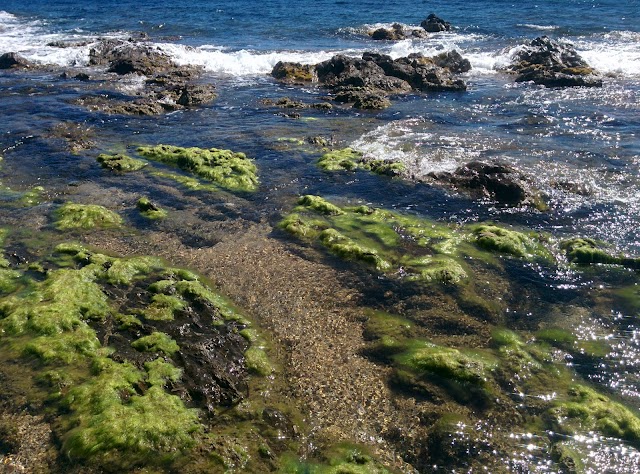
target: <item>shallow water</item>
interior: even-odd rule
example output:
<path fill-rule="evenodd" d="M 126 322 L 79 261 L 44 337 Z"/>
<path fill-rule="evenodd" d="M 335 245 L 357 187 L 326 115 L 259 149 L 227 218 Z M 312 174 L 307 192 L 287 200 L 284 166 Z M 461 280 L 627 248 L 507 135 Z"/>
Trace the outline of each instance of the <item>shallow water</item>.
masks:
<path fill-rule="evenodd" d="M 515 6 L 508 2 L 449 2 L 435 12 L 458 28 L 452 33 L 393 43 L 371 41 L 365 33 L 373 27 L 398 22 L 415 26 L 436 6 L 402 1 L 381 3 L 347 1 L 259 2 L 192 2 L 178 5 L 150 2 L 4 1 L 0 9 L 0 52 L 17 50 L 32 60 L 57 66 L 49 72 L 0 72 L 0 153 L 4 158 L 0 172 L 2 184 L 19 191 L 42 185 L 48 200 L 37 209 L 45 214 L 58 203 L 71 199 L 126 209 L 133 194 L 147 194 L 179 215 L 161 228 L 193 247 L 216 245 L 219 236 L 208 234 L 207 223 L 218 220 L 226 225 L 240 215 L 247 222 L 276 224 L 302 194 L 319 194 L 340 204 L 364 203 L 452 223 L 491 221 L 522 226 L 560 239 L 580 235 L 602 240 L 618 251 L 640 255 L 640 4 L 636 1 L 545 1 Z M 640 349 L 638 307 L 621 297 L 617 289 L 637 284 L 636 273 L 606 266 L 584 271 L 564 264 L 558 267 L 515 262 L 507 266 L 513 308 L 504 315 L 507 326 L 534 331 L 545 325 L 558 325 L 572 331 L 579 341 L 607 344 L 608 349 L 598 357 L 581 357 L 578 352 L 560 362 L 636 410 L 640 405 Z M 356 55 L 371 49 L 400 57 L 416 51 L 429 55 L 454 48 L 470 59 L 474 69 L 464 77 L 470 88 L 465 93 L 430 93 L 394 98 L 392 107 L 377 113 L 338 108 L 329 111 L 303 110 L 301 119 L 291 119 L 260 103 L 261 98 L 289 97 L 315 103 L 324 95 L 323 90 L 279 85 L 266 75 L 279 59 L 315 63 L 340 52 Z M 211 105 L 154 117 L 129 117 L 90 112 L 71 103 L 81 95 L 105 92 L 112 86 L 97 80 L 86 83 L 60 78 L 61 67 L 87 67 L 89 44 L 60 49 L 46 44 L 51 41 L 92 41 L 107 36 L 126 38 L 142 30 L 180 63 L 205 67 L 205 80 L 215 82 L 220 97 Z M 314 166 L 321 150 L 292 141 L 316 136 L 331 138 L 337 147 L 350 146 L 372 158 L 401 160 L 417 174 L 451 170 L 472 160 L 501 160 L 517 167 L 549 196 L 550 211 L 542 212 L 471 199 L 445 188 L 405 182 L 365 173 L 328 174 Z M 157 143 L 224 148 L 245 152 L 260 168 L 261 185 L 256 194 L 237 196 L 186 191 L 150 173 L 114 176 L 95 166 L 97 152 L 133 150 L 137 145 Z M 603 89 L 548 89 L 530 84 L 516 84 L 500 70 L 523 41 L 542 34 L 572 43 L 588 62 L 606 75 Z M 586 472 L 634 472 L 639 453 L 621 442 L 586 433 L 567 441 L 588 460 Z M 547 453 L 548 440 L 524 433 L 512 433 L 514 456 L 503 463 L 513 472 L 557 472 Z M 61 123 L 76 124 L 96 148 L 73 155 L 54 129 Z M 137 90 L 141 80 L 124 79 L 117 87 L 124 94 Z M 362 306 L 385 305 L 384 298 L 373 295 Z M 137 232 L 145 233 L 145 224 L 129 215 Z"/>

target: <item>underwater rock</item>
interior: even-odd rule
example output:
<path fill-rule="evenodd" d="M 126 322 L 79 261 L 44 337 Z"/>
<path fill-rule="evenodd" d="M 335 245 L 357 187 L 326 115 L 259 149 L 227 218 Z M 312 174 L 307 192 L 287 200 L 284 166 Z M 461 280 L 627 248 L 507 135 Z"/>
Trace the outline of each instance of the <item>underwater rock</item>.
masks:
<path fill-rule="evenodd" d="M 167 211 L 163 209 L 145 197 L 141 197 L 137 202 L 137 207 L 141 214 L 145 217 L 152 219 L 160 219 L 167 216 Z"/>
<path fill-rule="evenodd" d="M 524 82 L 531 81 L 547 87 L 571 87 L 575 86 L 592 87 L 601 87 L 603 83 L 602 79 L 597 73 L 575 50 L 571 45 L 564 45 L 554 41 L 546 36 L 541 36 L 528 43 L 516 54 L 509 70 L 517 74 L 515 82 Z"/>
<path fill-rule="evenodd" d="M 390 160 L 376 160 L 366 159 L 361 152 L 348 148 L 335 150 L 324 153 L 318 161 L 318 166 L 327 171 L 338 171 L 342 170 L 353 171 L 357 169 L 364 169 L 380 175 L 395 176 L 401 175 L 405 169 L 404 164 Z"/>
<path fill-rule="evenodd" d="M 573 263 L 584 264 L 586 265 L 596 263 L 611 264 L 620 265 L 629 268 L 636 269 L 640 269 L 640 258 L 629 257 L 622 255 L 613 255 L 607 251 L 604 245 L 593 239 L 587 238 L 575 238 L 561 242 L 560 246 L 565 252 L 568 260 Z"/>
<path fill-rule="evenodd" d="M 432 172 L 427 175 L 437 182 L 447 184 L 457 189 L 465 190 L 482 197 L 486 197 L 507 205 L 529 205 L 541 210 L 545 210 L 547 206 L 542 197 L 540 192 L 531 185 L 525 176 L 509 165 L 497 163 L 486 163 L 475 161 L 462 166 L 451 172 Z"/>
<path fill-rule="evenodd" d="M 212 148 L 204 149 L 195 147 L 187 148 L 168 145 L 139 147 L 136 152 L 148 159 L 161 162 L 184 170 L 206 180 L 210 181 L 223 188 L 234 191 L 254 191 L 258 185 L 257 169 L 254 163 L 242 153 L 238 153 L 228 150 Z"/>
<path fill-rule="evenodd" d="M 0 55 L 0 69 L 28 69 L 34 67 L 34 64 L 23 57 L 19 54 L 15 52 L 8 52 Z"/>
<path fill-rule="evenodd" d="M 88 205 L 73 203 L 69 202 L 60 207 L 55 214 L 56 219 L 55 224 L 56 228 L 60 230 L 103 228 L 107 228 L 118 227 L 122 225 L 122 218 L 116 213 L 102 206 L 96 205 Z"/>
<path fill-rule="evenodd" d="M 512 255 L 519 257 L 523 257 L 535 251 L 536 245 L 531 238 L 522 233 L 493 225 L 479 225 L 473 231 L 473 235 L 475 236 L 477 245 L 485 249 Z"/>
<path fill-rule="evenodd" d="M 420 23 L 420 26 L 428 32 L 434 32 L 451 31 L 451 24 L 436 16 L 433 12 L 427 16 L 427 18 Z"/>
<path fill-rule="evenodd" d="M 147 162 L 133 158 L 128 155 L 120 153 L 115 154 L 100 154 L 97 158 L 97 160 L 103 167 L 114 171 L 125 172 L 137 171 L 148 165 Z"/>

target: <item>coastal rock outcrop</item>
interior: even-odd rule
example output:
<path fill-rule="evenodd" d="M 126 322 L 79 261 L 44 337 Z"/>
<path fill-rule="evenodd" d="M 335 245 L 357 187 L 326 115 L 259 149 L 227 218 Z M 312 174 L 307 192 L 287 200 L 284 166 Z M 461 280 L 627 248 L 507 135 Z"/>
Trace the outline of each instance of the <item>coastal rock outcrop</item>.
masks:
<path fill-rule="evenodd" d="M 546 36 L 542 36 L 533 40 L 516 53 L 514 60 L 509 70 L 516 73 L 516 82 L 525 82 L 529 81 L 549 87 L 570 87 L 574 86 L 595 87 L 602 87 L 602 79 L 597 73 L 575 50 L 571 45 L 564 45 L 552 40 Z"/>
<path fill-rule="evenodd" d="M 387 107 L 391 104 L 386 96 L 414 91 L 466 91 L 466 84 L 462 79 L 455 77 L 455 74 L 468 71 L 472 65 L 458 53 L 454 51 L 441 54 L 433 58 L 426 57 L 421 54 L 414 54 L 394 60 L 391 56 L 370 52 L 364 53 L 360 59 L 340 54 L 313 66 L 306 66 L 296 63 L 279 62 L 273 69 L 272 76 L 281 81 L 287 83 L 303 78 L 307 83 L 316 81 L 331 91 L 334 100 L 343 103 L 351 103 L 355 108 L 370 109 L 378 109 Z"/>
<path fill-rule="evenodd" d="M 177 65 L 170 56 L 156 46 L 142 41 L 130 40 L 129 41 L 106 39 L 95 44 L 89 52 L 90 64 L 94 66 L 108 66 L 107 72 L 120 76 L 135 74 L 147 77 L 141 90 L 137 90 L 130 98 L 122 98 L 121 94 L 106 94 L 82 97 L 75 102 L 91 109 L 112 114 L 137 115 L 154 115 L 187 107 L 198 106 L 212 102 L 217 96 L 214 84 L 196 82 L 201 73 L 201 69 L 197 67 Z"/>
<path fill-rule="evenodd" d="M 478 161 L 473 161 L 457 168 L 452 172 L 432 172 L 427 175 L 440 184 L 445 184 L 457 189 L 465 191 L 476 196 L 489 198 L 506 205 L 529 205 L 542 210 L 546 208 L 546 204 L 540 193 L 525 176 L 509 165 L 498 163 L 486 163 Z"/>
<path fill-rule="evenodd" d="M 428 32 L 434 32 L 451 31 L 451 24 L 448 22 L 440 18 L 433 13 L 431 13 L 426 19 L 421 22 L 420 26 Z"/>
<path fill-rule="evenodd" d="M 25 69 L 33 67 L 33 63 L 32 63 L 25 58 L 19 54 L 15 52 L 8 52 L 0 55 L 0 69 Z"/>

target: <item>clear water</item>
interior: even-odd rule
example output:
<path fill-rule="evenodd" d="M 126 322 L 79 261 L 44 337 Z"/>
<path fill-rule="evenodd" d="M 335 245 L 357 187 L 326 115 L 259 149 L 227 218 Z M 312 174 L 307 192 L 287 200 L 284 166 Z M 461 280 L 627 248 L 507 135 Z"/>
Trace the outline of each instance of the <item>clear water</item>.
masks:
<path fill-rule="evenodd" d="M 100 37 L 127 37 L 143 31 L 180 63 L 204 66 L 207 78 L 217 83 L 220 97 L 213 105 L 153 118 L 134 118 L 94 114 L 69 103 L 91 87 L 60 79 L 58 70 L 26 74 L 0 73 L 0 152 L 11 166 L 3 166 L 2 181 L 27 188 L 41 183 L 63 189 L 70 182 L 108 180 L 87 160 L 72 158 L 46 136 L 59 121 L 79 122 L 95 132 L 100 150 L 151 142 L 223 147 L 245 151 L 260 167 L 263 187 L 250 201 L 257 218 L 275 219 L 303 192 L 368 202 L 374 205 L 407 210 L 433 218 L 463 222 L 489 220 L 523 225 L 561 237 L 583 235 L 606 241 L 620 251 L 640 255 L 640 0 L 543 0 L 532 2 L 455 0 L 447 2 L 320 0 L 207 1 L 125 0 L 80 1 L 2 0 L 0 7 L 0 53 L 14 50 L 37 62 L 64 67 L 85 67 L 90 44 L 61 49 L 46 45 L 52 41 L 94 41 Z M 474 69 L 465 76 L 470 88 L 466 93 L 413 95 L 395 99 L 392 108 L 374 113 L 337 110 L 308 116 L 318 121 L 292 121 L 258 105 L 261 98 L 287 96 L 311 101 L 322 95 L 321 90 L 287 88 L 272 81 L 267 74 L 279 59 L 315 63 L 340 52 L 355 55 L 374 49 L 399 58 L 415 51 L 430 55 L 455 48 L 470 60 Z M 328 177 L 314 166 L 315 157 L 295 150 L 273 147 L 278 136 L 298 138 L 311 135 L 331 136 L 373 157 L 401 159 L 421 173 L 452 169 L 473 159 L 500 159 L 516 165 L 550 196 L 551 210 L 547 213 L 496 206 L 492 203 L 475 201 L 439 188 L 409 184 L 366 175 Z M 575 333 L 580 339 L 616 341 L 599 366 L 577 367 L 586 378 L 603 386 L 633 406 L 640 407 L 638 313 L 618 303 L 595 308 L 581 319 Z M 580 54 L 606 77 L 603 89 L 549 89 L 517 83 L 500 71 L 523 41 L 544 34 L 574 45 Z M 635 282 L 635 276 L 580 275 L 566 268 L 556 272 L 540 271 L 535 284 L 547 289 L 546 302 L 571 298 L 566 295 Z M 365 33 L 374 27 L 398 22 L 415 26 L 432 11 L 454 24 L 455 32 L 393 43 L 371 41 Z M 601 471 L 632 472 L 639 455 L 635 450 L 625 458 L 615 443 L 590 438 L 573 440 L 594 458 Z M 117 187 L 139 185 L 126 177 L 117 181 Z M 542 460 L 538 472 L 552 472 Z M 136 82 L 122 86 L 135 90 Z"/>

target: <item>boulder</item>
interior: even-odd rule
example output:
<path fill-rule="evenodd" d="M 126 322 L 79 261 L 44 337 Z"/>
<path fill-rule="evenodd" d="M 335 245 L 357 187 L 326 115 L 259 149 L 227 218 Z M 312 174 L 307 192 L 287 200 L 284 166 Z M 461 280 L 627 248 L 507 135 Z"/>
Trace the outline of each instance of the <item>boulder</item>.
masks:
<path fill-rule="evenodd" d="M 540 209 L 546 206 L 539 193 L 523 175 L 514 168 L 505 164 L 474 161 L 461 166 L 452 172 L 431 172 L 428 176 L 439 183 L 449 185 L 457 189 L 463 190 L 482 197 L 486 197 L 507 205 L 531 205 Z"/>
<path fill-rule="evenodd" d="M 141 44 L 132 44 L 118 48 L 110 53 L 115 58 L 110 61 L 108 72 L 114 72 L 120 75 L 135 73 L 148 76 L 161 73 L 177 67 L 168 55 L 151 45 Z"/>
<path fill-rule="evenodd" d="M 516 82 L 525 82 L 529 81 L 549 87 L 570 87 L 574 86 L 597 87 L 602 87 L 602 79 L 597 73 L 575 50 L 571 45 L 564 45 L 554 41 L 546 36 L 542 36 L 535 39 L 526 45 L 517 53 L 509 70 L 516 73 Z"/>
<path fill-rule="evenodd" d="M 26 69 L 30 68 L 34 66 L 34 64 L 15 52 L 8 52 L 10 53 L 5 53 L 0 56 L 0 69 Z"/>
<path fill-rule="evenodd" d="M 274 67 L 271 74 L 273 77 L 283 82 L 290 83 L 300 83 L 311 82 L 315 80 L 315 69 L 313 65 L 304 65 L 300 63 L 292 62 L 287 62 L 279 61 Z"/>
<path fill-rule="evenodd" d="M 454 74 L 464 73 L 471 70 L 471 65 L 469 60 L 462 57 L 458 51 L 453 50 L 438 55 L 433 58 L 434 64 L 442 68 L 446 68 Z"/>
<path fill-rule="evenodd" d="M 394 23 L 391 28 L 380 28 L 375 30 L 371 34 L 372 39 L 377 40 L 389 40 L 396 41 L 406 39 L 407 35 L 402 25 L 397 23 Z"/>
<path fill-rule="evenodd" d="M 392 103 L 378 90 L 365 87 L 346 86 L 336 89 L 335 101 L 345 103 L 352 103 L 354 108 L 373 110 L 388 108 Z"/>
<path fill-rule="evenodd" d="M 216 99 L 217 95 L 215 91 L 215 86 L 208 84 L 186 84 L 178 89 L 177 93 L 178 97 L 176 103 L 182 106 L 194 106 L 209 103 Z"/>
<path fill-rule="evenodd" d="M 432 12 L 426 19 L 421 22 L 420 26 L 428 32 L 434 32 L 451 31 L 451 24 L 438 17 Z"/>

